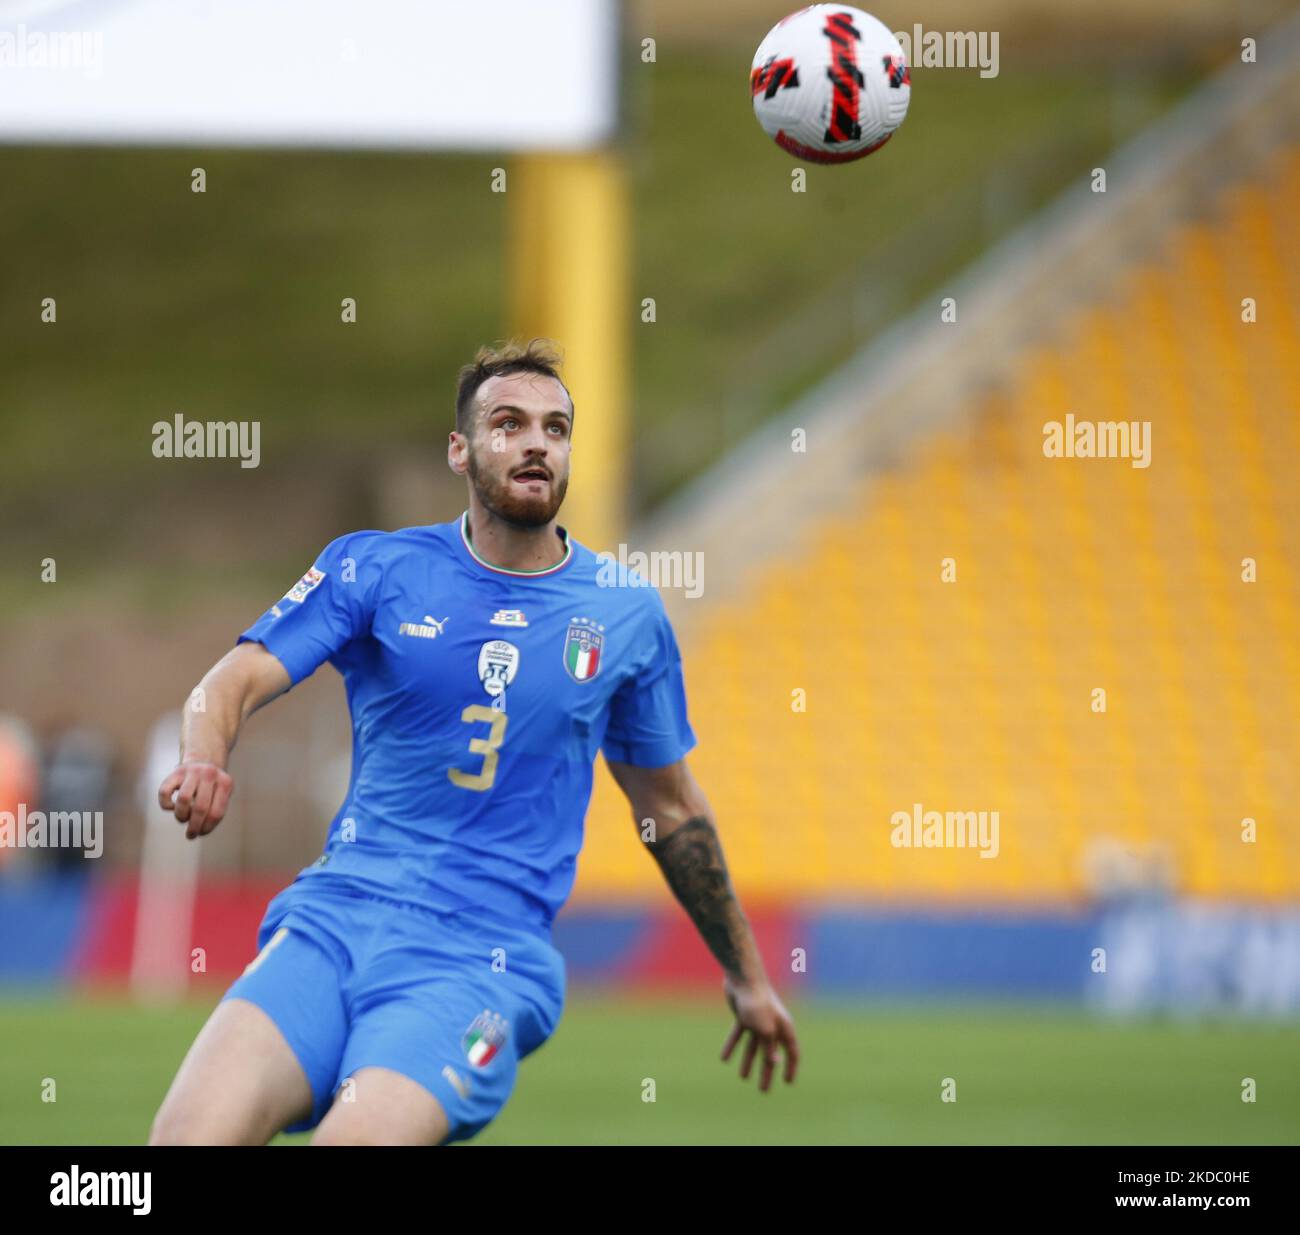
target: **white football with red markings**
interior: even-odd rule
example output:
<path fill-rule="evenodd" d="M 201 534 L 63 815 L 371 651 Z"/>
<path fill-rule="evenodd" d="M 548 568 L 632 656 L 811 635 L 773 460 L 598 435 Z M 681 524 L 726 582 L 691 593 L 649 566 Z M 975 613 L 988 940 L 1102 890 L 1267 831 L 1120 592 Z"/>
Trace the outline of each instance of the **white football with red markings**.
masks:
<path fill-rule="evenodd" d="M 755 114 L 766 133 L 795 158 L 816 163 L 841 163 L 862 158 L 885 144 L 905 119 L 910 99 L 910 69 L 900 42 L 884 23 L 862 10 L 845 5 L 815 4 L 787 16 L 768 33 L 756 52 L 751 71 L 751 89 Z"/>

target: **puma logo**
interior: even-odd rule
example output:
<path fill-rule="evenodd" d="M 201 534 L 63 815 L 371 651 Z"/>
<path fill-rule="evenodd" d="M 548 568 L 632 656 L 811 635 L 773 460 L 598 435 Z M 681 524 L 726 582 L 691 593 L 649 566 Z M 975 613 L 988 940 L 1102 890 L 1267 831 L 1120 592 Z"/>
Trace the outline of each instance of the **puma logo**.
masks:
<path fill-rule="evenodd" d="M 416 637 L 432 639 L 443 633 L 445 625 L 449 620 L 449 616 L 444 618 L 440 621 L 426 614 L 423 619 L 423 623 L 401 623 L 399 627 L 399 634 Z"/>

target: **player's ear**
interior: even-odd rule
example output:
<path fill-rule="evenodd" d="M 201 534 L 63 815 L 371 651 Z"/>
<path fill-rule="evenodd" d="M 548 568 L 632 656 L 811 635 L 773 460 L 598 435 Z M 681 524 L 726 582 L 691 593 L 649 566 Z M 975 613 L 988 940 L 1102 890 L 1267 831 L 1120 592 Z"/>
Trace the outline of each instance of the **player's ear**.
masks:
<path fill-rule="evenodd" d="M 448 465 L 453 472 L 458 475 L 464 475 L 468 469 L 467 457 L 468 453 L 468 438 L 454 430 L 449 433 L 448 452 Z"/>

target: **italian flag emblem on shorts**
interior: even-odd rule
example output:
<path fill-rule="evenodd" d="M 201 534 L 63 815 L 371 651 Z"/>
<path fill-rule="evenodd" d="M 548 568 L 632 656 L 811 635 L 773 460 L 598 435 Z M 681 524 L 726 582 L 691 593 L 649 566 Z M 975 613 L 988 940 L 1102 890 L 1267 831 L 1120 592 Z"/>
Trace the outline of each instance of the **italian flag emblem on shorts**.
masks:
<path fill-rule="evenodd" d="M 602 656 L 604 627 L 590 619 L 574 618 L 568 627 L 564 652 L 565 669 L 575 681 L 582 682 L 590 680 L 598 673 Z"/>
<path fill-rule="evenodd" d="M 462 1046 L 470 1064 L 476 1067 L 482 1067 L 490 1063 L 506 1040 L 508 1023 L 498 1014 L 486 1010 L 471 1023 L 462 1038 Z"/>

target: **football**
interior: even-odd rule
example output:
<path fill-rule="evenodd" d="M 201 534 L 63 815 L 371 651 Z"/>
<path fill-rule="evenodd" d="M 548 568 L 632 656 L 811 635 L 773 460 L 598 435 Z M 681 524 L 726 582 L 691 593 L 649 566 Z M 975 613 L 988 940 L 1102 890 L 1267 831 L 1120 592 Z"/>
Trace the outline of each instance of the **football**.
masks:
<path fill-rule="evenodd" d="M 900 43 L 884 23 L 862 10 L 845 5 L 815 4 L 787 16 L 769 32 L 757 49 L 751 69 L 751 92 L 756 118 L 770 137 L 795 158 L 816 163 L 842 163 L 862 158 L 883 146 L 904 121 L 910 100 L 910 69 Z"/>

